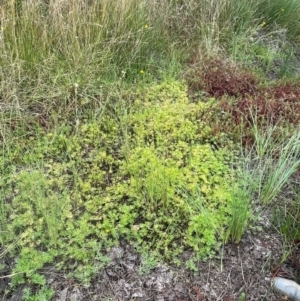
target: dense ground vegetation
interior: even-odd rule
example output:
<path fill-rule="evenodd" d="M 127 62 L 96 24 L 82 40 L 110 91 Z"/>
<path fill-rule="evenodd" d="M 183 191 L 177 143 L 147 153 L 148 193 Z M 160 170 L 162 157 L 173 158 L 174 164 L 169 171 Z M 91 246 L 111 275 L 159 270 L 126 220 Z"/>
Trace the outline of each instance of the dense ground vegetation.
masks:
<path fill-rule="evenodd" d="M 220 247 L 230 241 L 238 243 L 249 226 L 253 229 L 261 211 L 272 204 L 277 226 L 290 243 L 300 238 L 299 211 L 299 196 L 276 204 L 276 199 L 292 175 L 299 172 L 300 66 L 300 2 L 295 0 L 252 0 L 248 1 L 216 0 L 211 1 L 183 0 L 140 1 L 128 0 L 79 1 L 11 0 L 0 5 L 0 226 L 1 269 L 8 270 L 7 260 L 15 259 L 9 270 L 10 288 L 0 293 L 7 297 L 22 283 L 28 284 L 23 300 L 51 300 L 53 293 L 40 270 L 49 263 L 65 271 L 82 284 L 88 286 L 92 278 L 109 261 L 104 252 L 123 238 L 142 254 L 148 251 L 156 259 L 181 265 L 180 255 L 185 250 L 192 250 L 193 256 L 185 265 L 195 269 L 195 261 L 211 258 Z"/>

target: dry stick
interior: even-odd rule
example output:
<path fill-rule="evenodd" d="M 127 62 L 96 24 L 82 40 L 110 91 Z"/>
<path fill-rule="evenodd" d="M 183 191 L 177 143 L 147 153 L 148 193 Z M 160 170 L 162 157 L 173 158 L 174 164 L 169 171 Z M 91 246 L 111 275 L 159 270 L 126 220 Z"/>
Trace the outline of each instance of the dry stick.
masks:
<path fill-rule="evenodd" d="M 206 283 L 207 286 L 209 282 L 210 272 L 210 267 L 211 259 L 209 262 L 209 267 L 208 274 L 207 278 L 208 276 Z"/>
<path fill-rule="evenodd" d="M 209 286 L 208 283 L 209 285 L 210 270 L 210 266 L 211 260 L 209 260 L 209 264 L 208 262 L 209 266 L 208 273 L 206 283 L 206 287 L 210 287 Z"/>
<path fill-rule="evenodd" d="M 226 282 L 230 284 L 230 290 L 232 288 L 231 277 L 231 273 L 233 269 L 234 268 L 231 268 L 228 275 L 227 276 Z"/>
<path fill-rule="evenodd" d="M 16 272 L 18 273 L 14 273 L 9 275 L 1 276 L 0 279 L 8 278 L 12 278 L 14 276 L 19 274 L 23 274 L 25 272 Z"/>
<path fill-rule="evenodd" d="M 238 256 L 241 263 L 242 275 L 243 280 L 244 282 L 244 286 L 246 284 L 244 276 L 243 267 L 242 261 L 240 256 L 239 247 L 238 245 L 237 249 L 238 247 Z"/>
<path fill-rule="evenodd" d="M 232 268 L 231 268 L 227 276 L 226 282 L 224 283 L 225 285 L 223 286 L 227 287 L 227 291 L 225 290 L 219 295 L 218 300 L 223 300 L 226 295 L 226 292 L 232 288 L 232 285 L 230 279 L 231 281 L 231 276 Z M 223 271 L 224 270 L 221 270 L 221 274 Z M 223 268 L 223 264 L 222 267 L 220 268 Z M 229 283 L 229 288 L 228 286 Z"/>

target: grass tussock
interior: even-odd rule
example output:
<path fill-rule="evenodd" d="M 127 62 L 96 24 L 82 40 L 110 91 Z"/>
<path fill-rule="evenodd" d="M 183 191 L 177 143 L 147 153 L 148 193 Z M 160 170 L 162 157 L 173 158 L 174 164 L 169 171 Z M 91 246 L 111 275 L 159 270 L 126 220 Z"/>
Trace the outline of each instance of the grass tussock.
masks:
<path fill-rule="evenodd" d="M 148 3 L 144 0 L 138 4 L 134 1 L 103 1 L 99 2 L 81 1 L 52 1 L 48 4 L 44 1 L 9 1 L 2 8 L 2 32 L 1 46 L 2 50 L 1 63 L 3 70 L 2 74 L 3 92 L 7 91 L 5 98 L 9 96 L 8 91 L 18 91 L 23 103 L 26 98 L 26 103 L 39 100 L 43 98 L 52 99 L 57 97 L 62 98 L 68 97 L 69 89 L 76 84 L 80 86 L 98 85 L 105 80 L 116 80 L 122 75 L 121 71 L 126 72 L 126 76 L 133 78 L 139 76 L 140 70 L 156 70 L 153 58 L 157 59 L 167 56 L 171 44 L 166 32 L 166 22 L 162 17 L 163 11 L 168 15 L 168 2 L 160 3 L 159 8 L 157 2 Z M 21 88 L 26 82 L 26 92 Z M 9 97 L 16 97 L 15 93 Z"/>

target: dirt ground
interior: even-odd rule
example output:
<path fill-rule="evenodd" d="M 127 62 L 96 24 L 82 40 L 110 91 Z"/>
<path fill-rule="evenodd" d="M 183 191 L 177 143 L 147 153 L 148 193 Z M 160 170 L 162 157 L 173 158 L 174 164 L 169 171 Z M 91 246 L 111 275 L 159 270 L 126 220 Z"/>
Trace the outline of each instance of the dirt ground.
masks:
<path fill-rule="evenodd" d="M 293 259 L 300 257 L 297 249 L 284 264 L 279 265 L 283 252 L 279 234 L 274 230 L 268 234 L 260 233 L 256 235 L 246 234 L 239 245 L 230 244 L 226 245 L 217 257 L 206 262 L 199 262 L 198 267 L 198 272 L 192 272 L 185 269 L 160 264 L 147 273 L 140 274 L 141 259 L 129 244 L 122 241 L 119 246 L 113 247 L 107 254 L 112 260 L 96 277 L 89 288 L 85 288 L 79 283 L 70 280 L 62 273 L 49 269 L 47 273 L 47 282 L 55 290 L 56 294 L 53 300 L 58 301 L 84 301 L 92 300 L 115 301 L 198 301 L 218 300 L 223 301 L 246 300 L 287 300 L 277 295 L 273 292 L 271 283 L 274 276 L 279 276 L 294 280 L 299 278 L 299 270 Z M 21 300 L 22 290 L 21 288 L 8 299 L 0 299 L 14 301 Z M 188 260 L 190 255 L 187 251 L 183 255 L 182 260 Z M 242 293 L 246 295 L 246 299 L 239 299 Z"/>
<path fill-rule="evenodd" d="M 109 253 L 112 261 L 96 278 L 88 289 L 84 289 L 75 283 L 71 283 L 62 275 L 49 275 L 49 280 L 57 293 L 54 301 L 80 300 L 127 301 L 131 300 L 172 301 L 196 301 L 217 300 L 228 301 L 239 300 L 240 293 L 245 293 L 247 300 L 284 300 L 273 292 L 271 285 L 272 277 L 276 275 L 295 280 L 299 275 L 292 261 L 288 260 L 283 265 L 279 266 L 283 250 L 278 234 L 273 233 L 255 236 L 248 234 L 238 246 L 230 244 L 224 247 L 223 254 L 212 260 L 198 264 L 198 272 L 192 272 L 165 265 L 159 265 L 148 273 L 143 275 L 139 275 L 141 261 L 130 245 L 125 243 L 111 249 Z M 188 259 L 189 254 L 185 252 L 184 256 Z"/>

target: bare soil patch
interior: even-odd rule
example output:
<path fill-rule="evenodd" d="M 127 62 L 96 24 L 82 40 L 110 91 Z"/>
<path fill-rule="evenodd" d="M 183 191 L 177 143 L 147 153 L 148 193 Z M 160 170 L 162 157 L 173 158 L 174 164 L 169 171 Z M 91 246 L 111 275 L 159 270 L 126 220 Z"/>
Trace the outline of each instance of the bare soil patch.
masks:
<path fill-rule="evenodd" d="M 122 301 L 136 301 L 140 300 L 149 301 L 228 301 L 239 300 L 239 296 L 244 292 L 247 300 L 266 300 L 273 301 L 284 300 L 273 292 L 271 281 L 274 276 L 279 276 L 295 280 L 299 277 L 299 249 L 295 250 L 283 264 L 279 264 L 283 253 L 281 237 L 276 231 L 268 231 L 268 233 L 262 232 L 256 235 L 249 233 L 245 235 L 239 245 L 227 244 L 215 258 L 197 264 L 198 272 L 188 271 L 185 267 L 180 268 L 164 264 L 159 264 L 148 273 L 141 274 L 141 258 L 129 243 L 123 241 L 117 246 L 112 248 L 107 253 L 111 260 L 109 264 L 96 276 L 89 287 L 85 288 L 74 279 L 68 278 L 66 274 L 47 267 L 46 271 L 48 284 L 56 291 L 54 301 L 89 300 Z M 21 300 L 22 290 L 25 286 L 17 291 L 8 299 L 4 297 L 0 300 Z M 186 251 L 182 256 L 183 262 L 187 261 L 192 254 Z M 1 286 L 3 292 L 7 283 L 2 279 Z"/>

